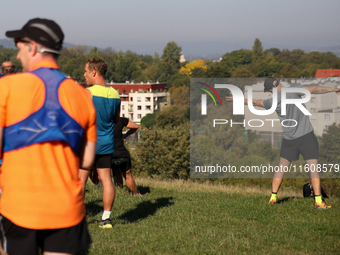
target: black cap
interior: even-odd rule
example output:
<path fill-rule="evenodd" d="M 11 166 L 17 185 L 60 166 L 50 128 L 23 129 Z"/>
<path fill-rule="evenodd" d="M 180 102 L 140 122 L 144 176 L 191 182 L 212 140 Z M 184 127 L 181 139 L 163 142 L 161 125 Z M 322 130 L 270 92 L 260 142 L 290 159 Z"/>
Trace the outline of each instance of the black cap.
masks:
<path fill-rule="evenodd" d="M 51 52 L 55 53 L 59 53 L 62 48 L 63 38 L 64 40 L 64 35 L 61 29 L 58 24 L 51 20 L 45 19 L 36 18 L 30 20 L 23 26 L 21 30 L 7 31 L 5 35 L 9 38 L 20 38 L 27 37 L 32 40 L 38 43 L 47 48 L 52 50 Z M 47 51 L 49 50 L 44 50 Z"/>
<path fill-rule="evenodd" d="M 269 92 L 273 87 L 277 87 L 280 83 L 279 80 L 273 77 L 269 77 L 271 78 L 267 78 L 264 83 L 264 92 Z"/>

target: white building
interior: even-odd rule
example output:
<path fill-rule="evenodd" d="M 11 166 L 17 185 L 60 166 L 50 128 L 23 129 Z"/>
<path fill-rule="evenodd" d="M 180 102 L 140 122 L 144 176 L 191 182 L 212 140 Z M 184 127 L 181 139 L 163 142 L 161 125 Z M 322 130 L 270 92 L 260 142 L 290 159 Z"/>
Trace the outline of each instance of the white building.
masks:
<path fill-rule="evenodd" d="M 157 110 L 170 106 L 170 94 L 167 90 L 167 84 L 158 82 L 154 83 L 151 81 L 144 83 L 143 82 L 137 83 L 127 81 L 124 83 L 115 83 L 111 82 L 109 85 L 116 89 L 119 94 L 121 101 L 121 112 L 119 116 L 129 118 L 130 120 L 140 124 L 142 118 L 149 113 L 153 113 Z"/>
<path fill-rule="evenodd" d="M 182 63 L 186 61 L 186 60 L 183 54 L 179 56 L 181 57 L 180 58 L 179 62 Z"/>
<path fill-rule="evenodd" d="M 125 117 L 130 119 L 130 120 L 140 124 L 142 118 L 149 113 L 153 114 L 156 110 L 160 110 L 169 106 L 170 106 L 170 92 L 144 92 L 136 92 L 125 95 L 121 95 L 119 96 L 128 98 L 128 100 L 121 100 L 121 117 Z"/>

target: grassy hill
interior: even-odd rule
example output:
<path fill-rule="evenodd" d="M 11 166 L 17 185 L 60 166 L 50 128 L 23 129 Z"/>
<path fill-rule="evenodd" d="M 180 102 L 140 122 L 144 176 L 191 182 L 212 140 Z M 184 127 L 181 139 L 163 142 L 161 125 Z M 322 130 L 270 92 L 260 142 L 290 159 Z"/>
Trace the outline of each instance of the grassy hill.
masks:
<path fill-rule="evenodd" d="M 88 254 L 239 254 L 339 254 L 340 248 L 340 222 L 339 217 L 340 199 L 333 198 L 326 200 L 333 208 L 329 210 L 314 210 L 312 199 L 303 199 L 302 195 L 283 187 L 279 195 L 281 203 L 273 206 L 267 204 L 269 197 L 270 190 L 266 189 L 226 186 L 216 186 L 192 182 L 176 181 L 168 182 L 146 179 L 137 179 L 137 183 L 141 191 L 147 194 L 143 198 L 131 196 L 125 189 L 117 191 L 116 198 L 113 209 L 112 218 L 114 225 L 113 229 L 98 229 L 102 211 L 101 190 L 89 182 L 87 187 L 88 191 L 86 195 L 87 218 L 93 242 Z"/>

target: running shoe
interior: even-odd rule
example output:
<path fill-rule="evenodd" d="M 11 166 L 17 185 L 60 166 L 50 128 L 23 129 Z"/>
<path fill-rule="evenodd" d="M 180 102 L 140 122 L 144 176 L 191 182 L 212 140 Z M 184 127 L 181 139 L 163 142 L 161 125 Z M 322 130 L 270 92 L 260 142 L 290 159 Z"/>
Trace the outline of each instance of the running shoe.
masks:
<path fill-rule="evenodd" d="M 273 205 L 277 203 L 274 199 L 270 200 L 269 200 L 268 204 L 272 204 Z"/>
<path fill-rule="evenodd" d="M 315 209 L 330 209 L 331 207 L 332 206 L 328 206 L 323 200 L 321 204 L 317 203 L 315 203 Z"/>
<path fill-rule="evenodd" d="M 112 228 L 112 223 L 110 219 L 108 218 L 109 219 L 102 220 L 100 223 L 99 227 L 101 228 L 108 229 L 108 228 Z"/>

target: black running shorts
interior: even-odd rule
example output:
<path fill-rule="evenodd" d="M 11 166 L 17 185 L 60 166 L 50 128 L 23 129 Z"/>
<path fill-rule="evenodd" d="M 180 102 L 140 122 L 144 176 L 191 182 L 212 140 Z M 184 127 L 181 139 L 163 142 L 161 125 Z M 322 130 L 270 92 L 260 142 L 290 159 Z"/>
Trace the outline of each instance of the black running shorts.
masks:
<path fill-rule="evenodd" d="M 54 229 L 38 230 L 23 228 L 18 226 L 0 214 L 0 236 L 2 248 L 9 254 L 24 255 L 30 254 L 31 255 L 38 255 L 39 247 L 43 251 L 61 253 L 71 253 L 73 254 L 77 251 L 88 249 L 92 241 L 88 231 L 85 217 L 78 225 L 72 227 L 59 229 Z"/>
<path fill-rule="evenodd" d="M 95 158 L 95 164 L 96 168 L 111 168 L 111 164 L 112 154 L 105 154 L 101 155 L 96 155 Z"/>
<path fill-rule="evenodd" d="M 315 135 L 313 131 L 301 137 L 294 139 L 291 140 L 283 139 L 281 149 L 280 157 L 289 160 L 290 162 L 295 161 L 299 159 L 299 155 L 302 154 L 304 160 L 314 159 L 318 159 L 319 155 L 319 144 Z"/>

